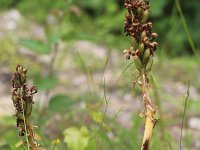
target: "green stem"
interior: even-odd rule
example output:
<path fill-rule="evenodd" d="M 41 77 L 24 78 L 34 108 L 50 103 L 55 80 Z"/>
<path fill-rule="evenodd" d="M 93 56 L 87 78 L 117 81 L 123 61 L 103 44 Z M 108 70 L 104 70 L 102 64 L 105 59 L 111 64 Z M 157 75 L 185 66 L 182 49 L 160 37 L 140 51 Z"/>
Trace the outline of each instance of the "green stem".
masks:
<path fill-rule="evenodd" d="M 28 147 L 28 150 L 30 150 L 29 145 L 29 141 L 27 131 L 27 125 L 25 116 L 23 104 L 23 100 L 21 98 L 21 100 L 22 104 L 21 102 L 22 107 L 23 117 L 25 129 L 26 139 Z"/>
<path fill-rule="evenodd" d="M 179 0 L 174 0 L 176 1 L 176 5 L 181 18 L 181 19 L 183 26 L 188 38 L 188 40 L 192 49 L 192 50 L 196 56 L 197 57 L 199 58 L 199 56 L 196 48 L 191 35 L 187 24 L 185 19 L 180 5 Z"/>

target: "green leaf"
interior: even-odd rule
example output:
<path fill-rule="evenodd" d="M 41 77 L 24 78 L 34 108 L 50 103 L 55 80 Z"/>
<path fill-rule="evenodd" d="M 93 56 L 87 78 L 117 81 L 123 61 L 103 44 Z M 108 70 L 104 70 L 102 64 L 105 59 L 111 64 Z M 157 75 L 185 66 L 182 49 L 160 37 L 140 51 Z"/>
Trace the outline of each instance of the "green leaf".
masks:
<path fill-rule="evenodd" d="M 52 76 L 43 77 L 39 75 L 37 75 L 34 80 L 35 85 L 37 86 L 39 91 L 45 90 L 49 90 L 54 88 L 57 84 L 57 78 L 55 76 L 51 75 Z"/>
<path fill-rule="evenodd" d="M 103 119 L 103 113 L 101 112 L 97 112 L 94 111 L 90 112 L 90 115 L 93 120 L 98 123 L 102 123 Z"/>
<path fill-rule="evenodd" d="M 61 37 L 61 34 L 59 29 L 58 28 L 55 28 L 51 29 L 52 30 L 48 33 L 47 34 L 48 42 L 52 45 L 56 44 Z"/>
<path fill-rule="evenodd" d="M 41 54 L 50 54 L 51 50 L 51 48 L 46 44 L 45 44 L 38 40 L 28 39 L 22 39 L 22 41 L 21 39 L 19 43 L 21 43 L 19 44 L 25 47 L 34 52 Z"/>
<path fill-rule="evenodd" d="M 64 136 L 64 142 L 68 144 L 68 146 L 69 150 L 85 150 L 89 143 L 90 133 L 87 128 L 88 127 L 83 126 L 79 129 L 76 127 L 72 127 L 68 128 L 63 132 Z"/>
<path fill-rule="evenodd" d="M 102 9 L 101 5 L 102 7 L 104 3 L 102 3 L 102 0 L 85 0 L 83 1 L 78 1 L 78 5 L 79 3 L 82 7 L 87 8 L 95 9 L 97 12 L 101 9 Z"/>
<path fill-rule="evenodd" d="M 77 101 L 72 100 L 72 98 L 68 96 L 64 95 L 57 95 L 55 96 L 50 99 L 49 106 L 49 110 L 52 111 L 63 111 L 77 103 Z"/>

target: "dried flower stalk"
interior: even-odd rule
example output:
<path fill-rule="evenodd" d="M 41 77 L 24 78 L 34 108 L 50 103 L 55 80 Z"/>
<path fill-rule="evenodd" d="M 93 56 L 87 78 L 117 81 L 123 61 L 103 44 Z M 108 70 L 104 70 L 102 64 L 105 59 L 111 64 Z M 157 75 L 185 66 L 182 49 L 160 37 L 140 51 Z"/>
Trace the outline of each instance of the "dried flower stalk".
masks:
<path fill-rule="evenodd" d="M 34 133 L 33 128 L 34 128 L 30 123 L 30 116 L 32 112 L 32 108 L 34 103 L 33 99 L 33 95 L 37 92 L 37 88 L 34 86 L 33 85 L 30 89 L 26 84 L 26 79 L 27 69 L 24 69 L 22 66 L 18 65 L 16 66 L 16 70 L 12 79 L 12 85 L 13 89 L 12 94 L 12 98 L 13 104 L 15 108 L 16 113 L 15 115 L 17 118 L 17 126 L 19 129 L 19 136 L 26 136 L 26 142 L 28 149 L 34 150 L 38 150 L 42 148 L 36 143 L 36 142 L 34 138 Z"/>
<path fill-rule="evenodd" d="M 124 31 L 126 35 L 130 37 L 131 41 L 131 47 L 123 52 L 127 60 L 128 59 L 133 58 L 136 67 L 139 72 L 139 74 L 138 81 L 134 82 L 141 86 L 143 100 L 144 106 L 144 112 L 139 115 L 145 117 L 145 128 L 141 150 L 148 150 L 149 148 L 153 132 L 153 129 L 158 119 L 156 119 L 155 115 L 158 111 L 158 107 L 151 101 L 148 90 L 149 86 L 148 78 L 148 74 L 151 69 L 153 62 L 153 56 L 156 50 L 158 43 L 154 41 L 157 36 L 159 36 L 155 33 L 152 33 L 152 23 L 148 21 L 149 16 L 150 12 L 149 8 L 150 8 L 149 0 L 125 0 L 124 6 L 128 11 L 128 12 L 125 17 L 124 27 Z"/>

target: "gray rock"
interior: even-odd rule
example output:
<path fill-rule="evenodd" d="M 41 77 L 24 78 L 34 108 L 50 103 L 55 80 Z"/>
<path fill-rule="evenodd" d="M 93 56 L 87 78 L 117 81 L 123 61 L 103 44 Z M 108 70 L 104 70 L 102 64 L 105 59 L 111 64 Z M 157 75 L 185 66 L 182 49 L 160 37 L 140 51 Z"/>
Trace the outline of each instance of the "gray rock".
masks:
<path fill-rule="evenodd" d="M 0 27 L 2 31 L 5 30 L 11 31 L 17 28 L 18 25 L 23 19 L 22 15 L 20 14 L 18 10 L 14 9 L 7 11 L 1 14 L 0 17 L 1 18 Z"/>
<path fill-rule="evenodd" d="M 98 58 L 103 58 L 103 59 L 107 57 L 107 49 L 105 47 L 101 46 L 98 45 L 93 43 L 94 42 L 86 41 L 77 41 L 74 43 L 73 50 L 80 52 L 78 53 L 87 53 L 92 55 Z"/>
<path fill-rule="evenodd" d="M 173 81 L 174 82 L 170 81 L 165 82 L 163 85 L 162 83 L 164 93 L 166 93 L 174 97 L 175 98 L 185 97 L 187 92 L 188 86 L 188 85 L 181 82 L 177 82 Z M 191 99 L 195 101 L 198 100 L 200 95 L 199 94 L 197 90 L 194 86 L 191 85 L 190 88 L 190 95 Z"/>
<path fill-rule="evenodd" d="M 200 131 L 200 118 L 198 117 L 191 117 L 188 121 L 188 125 L 190 128 L 195 129 Z"/>

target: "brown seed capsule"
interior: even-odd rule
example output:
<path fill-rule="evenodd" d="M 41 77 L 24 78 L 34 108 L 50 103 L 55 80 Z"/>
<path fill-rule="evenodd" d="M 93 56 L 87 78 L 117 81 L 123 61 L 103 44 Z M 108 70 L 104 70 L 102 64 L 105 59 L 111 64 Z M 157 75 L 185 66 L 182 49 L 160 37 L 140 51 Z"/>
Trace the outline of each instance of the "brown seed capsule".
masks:
<path fill-rule="evenodd" d="M 143 64 L 146 66 L 148 63 L 150 56 L 150 49 L 146 49 L 144 53 L 143 60 Z"/>
<path fill-rule="evenodd" d="M 135 38 L 131 38 L 131 42 L 132 46 L 136 49 L 138 47 L 138 43 Z"/>

